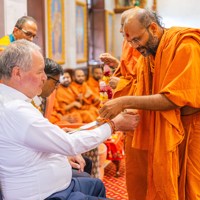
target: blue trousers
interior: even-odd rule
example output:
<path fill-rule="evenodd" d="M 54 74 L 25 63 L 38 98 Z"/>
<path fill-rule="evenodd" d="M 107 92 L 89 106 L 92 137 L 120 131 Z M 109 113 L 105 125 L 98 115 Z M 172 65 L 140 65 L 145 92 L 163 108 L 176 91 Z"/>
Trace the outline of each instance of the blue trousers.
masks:
<path fill-rule="evenodd" d="M 69 186 L 69 187 L 64 190 L 57 192 L 53 194 L 44 200 L 104 200 L 106 199 L 106 195 L 105 188 L 103 183 L 100 179 L 92 178 L 80 177 L 76 177 L 78 178 L 72 178 L 72 180 Z"/>

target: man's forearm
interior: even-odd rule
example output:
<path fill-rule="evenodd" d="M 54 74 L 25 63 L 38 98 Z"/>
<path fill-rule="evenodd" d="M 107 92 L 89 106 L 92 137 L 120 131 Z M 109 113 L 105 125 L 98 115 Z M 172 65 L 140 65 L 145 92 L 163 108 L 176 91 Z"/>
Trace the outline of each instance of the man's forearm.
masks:
<path fill-rule="evenodd" d="M 176 105 L 165 97 L 165 95 L 161 94 L 154 94 L 156 95 L 138 96 L 128 96 L 124 97 L 123 102 L 123 108 L 126 109 L 130 108 L 137 109 L 148 110 L 161 111 L 174 109 L 178 107 L 177 105 Z"/>

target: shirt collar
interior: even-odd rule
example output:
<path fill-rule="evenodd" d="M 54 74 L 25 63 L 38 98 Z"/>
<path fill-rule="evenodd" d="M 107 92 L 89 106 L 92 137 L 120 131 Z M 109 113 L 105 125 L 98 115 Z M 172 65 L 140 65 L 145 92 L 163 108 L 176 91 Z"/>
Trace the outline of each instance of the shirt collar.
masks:
<path fill-rule="evenodd" d="M 9 37 L 11 43 L 15 41 L 14 35 L 12 34 L 10 34 Z"/>
<path fill-rule="evenodd" d="M 10 100 L 19 99 L 29 102 L 31 102 L 31 99 L 29 98 L 25 95 L 19 91 L 13 88 L 1 83 L 0 86 L 0 95 L 2 94 L 4 97 L 5 95 L 8 101 Z"/>
<path fill-rule="evenodd" d="M 42 102 L 42 97 L 36 96 L 32 99 L 36 105 L 37 106 L 41 106 Z"/>

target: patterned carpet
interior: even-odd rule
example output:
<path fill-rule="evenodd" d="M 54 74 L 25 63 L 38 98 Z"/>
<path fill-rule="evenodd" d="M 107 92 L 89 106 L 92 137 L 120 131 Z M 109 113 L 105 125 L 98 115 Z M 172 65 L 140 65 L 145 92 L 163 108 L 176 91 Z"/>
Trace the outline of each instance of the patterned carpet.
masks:
<path fill-rule="evenodd" d="M 124 160 L 122 160 L 120 166 L 120 173 L 119 177 L 115 177 L 116 173 L 116 169 L 115 165 L 111 162 L 105 169 L 103 181 L 105 185 L 107 193 L 107 197 L 116 200 L 128 200 L 126 188 L 125 179 L 125 167 Z"/>

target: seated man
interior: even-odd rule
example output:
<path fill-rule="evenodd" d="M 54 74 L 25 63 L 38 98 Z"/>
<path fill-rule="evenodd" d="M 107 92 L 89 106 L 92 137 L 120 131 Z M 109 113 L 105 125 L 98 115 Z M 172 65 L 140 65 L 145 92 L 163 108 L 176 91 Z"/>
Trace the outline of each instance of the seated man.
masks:
<path fill-rule="evenodd" d="M 38 29 L 36 20 L 30 16 L 22 16 L 22 17 L 18 19 L 13 29 L 13 30 L 12 34 L 4 36 L 5 37 L 0 38 L 0 52 L 7 46 L 11 43 L 16 40 L 23 39 L 30 40 L 28 41 L 33 41 L 33 40 L 37 33 L 37 29 Z"/>
<path fill-rule="evenodd" d="M 82 200 L 87 199 L 92 200 L 101 199 L 105 199 L 105 189 L 101 181 L 97 179 L 87 178 L 72 178 L 72 174 L 71 167 L 66 157 L 79 154 L 94 148 L 108 138 L 114 130 L 133 130 L 138 123 L 138 116 L 127 113 L 122 113 L 115 118 L 100 125 L 93 129 L 78 131 L 72 134 L 67 134 L 57 126 L 50 123 L 31 103 L 31 99 L 42 92 L 43 86 L 47 78 L 44 69 L 44 60 L 42 55 L 38 46 L 26 40 L 18 40 L 9 45 L 0 55 L 0 78 L 3 82 L 0 85 L 0 146 L 0 165 L 1 171 L 0 176 L 1 188 L 4 199 L 8 200 L 19 199 L 33 200 L 40 199 L 45 199 Z"/>
<path fill-rule="evenodd" d="M 49 97 L 52 92 L 56 89 L 60 82 L 59 80 L 61 75 L 63 75 L 63 71 L 62 66 L 61 66 L 50 58 L 45 58 L 45 66 L 44 70 L 46 75 L 47 75 L 47 79 L 42 89 L 42 93 L 40 95 L 33 98 L 34 104 L 43 114 L 44 116 L 46 105 L 46 98 Z M 88 158 L 84 156 L 83 157 L 80 155 L 76 155 L 78 156 L 72 156 L 68 157 L 70 163 L 73 168 L 72 172 L 72 176 L 75 177 L 89 177 L 91 173 L 92 167 L 92 161 Z"/>
<path fill-rule="evenodd" d="M 56 88 L 56 93 L 53 108 L 53 110 L 51 114 L 50 121 L 53 123 L 59 123 L 64 121 L 66 123 L 72 124 L 74 123 L 81 124 L 83 121 L 81 117 L 81 113 L 85 111 L 80 110 L 81 106 L 82 106 L 80 102 L 76 99 L 76 96 L 71 89 L 70 85 L 72 81 L 72 75 L 73 71 L 69 69 L 67 69 L 63 71 L 65 72 L 61 78 L 61 83 L 57 89 Z"/>
<path fill-rule="evenodd" d="M 95 96 L 90 88 L 87 84 L 85 80 L 86 79 L 84 71 L 81 69 L 75 69 L 74 75 L 74 79 L 70 85 L 69 87 L 75 96 L 76 100 L 81 104 L 81 107 L 79 109 L 83 122 L 83 123 L 87 123 L 96 120 L 96 119 L 99 115 L 98 110 L 95 105 L 99 105 L 100 101 L 98 97 Z"/>
<path fill-rule="evenodd" d="M 103 70 L 99 62 L 99 65 L 94 66 L 91 71 L 92 73 L 90 77 L 88 78 L 87 83 L 88 85 L 91 89 L 93 93 L 96 97 L 100 98 L 100 88 L 99 83 L 103 77 Z"/>

